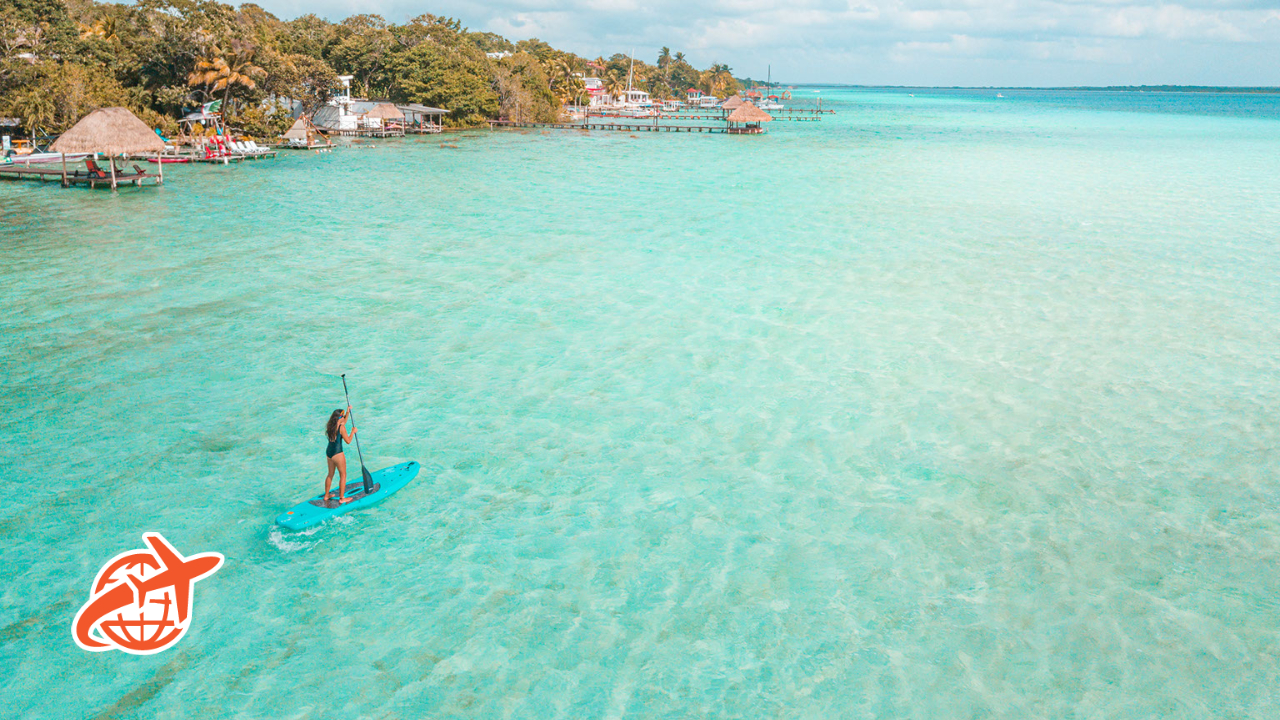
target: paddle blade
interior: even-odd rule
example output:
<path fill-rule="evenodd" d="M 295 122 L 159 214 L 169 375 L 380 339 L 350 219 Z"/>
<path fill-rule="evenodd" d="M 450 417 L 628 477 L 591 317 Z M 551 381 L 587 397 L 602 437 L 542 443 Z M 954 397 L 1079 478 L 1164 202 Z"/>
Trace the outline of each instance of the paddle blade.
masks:
<path fill-rule="evenodd" d="M 366 493 L 372 492 L 373 486 L 373 482 L 371 474 L 362 464 L 362 473 L 364 489 Z"/>

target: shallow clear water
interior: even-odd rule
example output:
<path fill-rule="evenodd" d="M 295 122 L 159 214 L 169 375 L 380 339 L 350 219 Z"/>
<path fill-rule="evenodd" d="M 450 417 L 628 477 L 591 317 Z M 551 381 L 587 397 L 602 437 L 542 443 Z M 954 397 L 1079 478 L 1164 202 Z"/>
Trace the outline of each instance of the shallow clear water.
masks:
<path fill-rule="evenodd" d="M 1273 712 L 1280 667 L 1278 408 L 1280 404 L 1280 98 L 1252 96 L 886 91 L 825 89 L 822 123 L 774 123 L 763 137 L 492 132 L 392 141 L 227 167 L 169 167 L 164 188 L 115 194 L 15 183 L 0 184 L 4 479 L 18 488 L 0 508 L 0 690 L 19 717 L 911 717 L 1262 717 Z M 176 648 L 151 658 L 81 652 L 68 628 L 100 564 L 159 530 L 183 552 L 222 551 L 226 567 L 197 586 L 194 627 Z M 323 419 L 343 401 L 335 372 L 347 371 L 370 468 L 416 458 L 427 472 L 385 504 L 304 534 L 274 530 L 273 516 L 322 485 Z"/>

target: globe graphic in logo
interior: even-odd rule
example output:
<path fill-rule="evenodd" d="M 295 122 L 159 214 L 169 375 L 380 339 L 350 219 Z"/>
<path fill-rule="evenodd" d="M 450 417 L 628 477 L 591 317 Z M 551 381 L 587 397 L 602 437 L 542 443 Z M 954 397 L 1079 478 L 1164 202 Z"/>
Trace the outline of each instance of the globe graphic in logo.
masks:
<path fill-rule="evenodd" d="M 135 603 L 128 604 L 109 614 L 100 621 L 98 628 L 108 640 L 121 648 L 138 652 L 164 645 L 172 641 L 184 629 L 177 624 L 173 588 L 168 588 L 147 593 L 140 606 Z M 161 572 L 160 565 L 151 553 L 140 552 L 120 558 L 103 572 L 94 592 L 99 593 L 106 588 L 119 584 L 129 585 L 127 574 L 143 581 Z"/>
<path fill-rule="evenodd" d="M 118 554 L 100 568 L 92 585 L 89 598 L 76 614 L 71 627 L 73 639 L 81 649 L 91 652 L 118 650 L 135 655 L 147 655 L 163 651 L 181 639 L 189 626 L 192 613 L 194 584 L 218 570 L 225 559 L 220 553 L 209 552 L 183 557 L 161 534 L 148 532 L 142 535 L 150 550 L 134 550 Z"/>

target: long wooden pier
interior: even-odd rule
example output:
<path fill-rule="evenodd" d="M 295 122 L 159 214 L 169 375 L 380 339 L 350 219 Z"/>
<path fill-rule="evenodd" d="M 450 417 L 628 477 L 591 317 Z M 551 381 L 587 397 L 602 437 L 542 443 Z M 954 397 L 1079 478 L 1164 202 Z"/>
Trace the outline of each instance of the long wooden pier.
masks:
<path fill-rule="evenodd" d="M 63 182 L 63 173 L 61 167 L 54 168 L 38 167 L 27 165 L 0 165 L 0 178 L 13 180 L 52 181 Z M 104 178 L 81 171 L 67 172 L 66 179 L 67 185 L 82 184 L 95 188 L 101 186 L 112 187 L 113 180 L 109 172 Z M 159 174 L 139 169 L 135 165 L 135 173 L 117 174 L 115 181 L 116 186 L 130 184 L 142 187 L 142 180 L 155 179 L 159 184 L 160 178 Z"/>
<path fill-rule="evenodd" d="M 712 115 L 689 115 L 676 113 L 674 114 L 665 114 L 658 116 L 661 119 L 684 120 L 715 120 L 724 121 L 727 117 L 727 113 Z M 815 114 L 805 115 L 798 115 L 776 114 L 769 112 L 771 118 L 776 121 L 819 121 L 822 119 L 820 115 Z"/>
<path fill-rule="evenodd" d="M 732 128 L 724 126 L 680 125 L 665 125 L 654 122 L 644 123 L 624 123 L 616 122 L 594 123 L 545 123 L 489 120 L 490 128 L 499 127 L 593 131 L 600 130 L 630 132 L 675 132 L 745 134 L 757 134 L 762 131 L 748 132 L 742 128 Z"/>
<path fill-rule="evenodd" d="M 172 155 L 165 155 L 166 158 L 183 158 L 192 163 L 222 164 L 237 163 L 247 160 L 253 160 L 275 158 L 279 150 L 272 149 L 261 153 L 231 153 L 208 156 L 201 154 L 186 154 L 180 153 Z"/>

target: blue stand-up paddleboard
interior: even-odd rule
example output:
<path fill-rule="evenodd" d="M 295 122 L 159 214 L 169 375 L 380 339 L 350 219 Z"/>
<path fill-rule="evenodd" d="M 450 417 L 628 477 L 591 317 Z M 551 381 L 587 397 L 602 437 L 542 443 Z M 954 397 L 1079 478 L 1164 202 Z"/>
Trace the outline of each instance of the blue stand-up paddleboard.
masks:
<path fill-rule="evenodd" d="M 407 485 L 418 475 L 421 466 L 415 461 L 410 461 L 369 473 L 373 482 L 371 490 L 367 493 L 363 484 L 349 477 L 345 496 L 353 501 L 339 505 L 335 499 L 326 499 L 321 495 L 297 505 L 276 517 L 276 524 L 291 530 L 299 530 L 310 527 L 351 511 L 375 505 Z"/>

